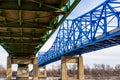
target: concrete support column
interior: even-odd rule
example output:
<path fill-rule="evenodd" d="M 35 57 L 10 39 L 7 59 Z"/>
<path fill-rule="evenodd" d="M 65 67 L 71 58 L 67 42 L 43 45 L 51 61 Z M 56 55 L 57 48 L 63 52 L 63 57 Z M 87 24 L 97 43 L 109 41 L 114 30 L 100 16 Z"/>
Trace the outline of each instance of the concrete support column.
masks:
<path fill-rule="evenodd" d="M 11 56 L 8 56 L 7 59 L 7 80 L 12 80 L 12 67 Z"/>
<path fill-rule="evenodd" d="M 79 64 L 78 62 L 79 66 L 78 64 L 79 68 L 78 67 L 79 74 L 79 80 L 84 80 L 84 70 L 83 57 L 81 55 L 79 58 Z"/>
<path fill-rule="evenodd" d="M 67 80 L 67 69 L 66 62 L 66 58 L 64 57 L 62 57 L 61 66 L 61 71 L 62 69 L 61 76 L 62 80 Z"/>
<path fill-rule="evenodd" d="M 61 71 L 62 69 L 61 79 L 64 80 L 84 80 L 84 71 L 83 58 L 81 55 L 80 57 L 74 56 L 64 56 L 63 58 L 62 56 L 61 67 L 62 65 L 61 69 L 62 67 Z M 78 65 L 78 75 L 77 76 L 79 77 L 68 77 L 67 72 L 67 63 L 77 63 Z"/>
<path fill-rule="evenodd" d="M 18 64 L 17 76 L 17 80 L 29 80 L 29 72 L 28 65 L 21 65 L 23 66 L 19 65 Z"/>
<path fill-rule="evenodd" d="M 46 78 L 47 76 L 47 71 L 45 66 L 44 68 L 44 74 Z"/>
<path fill-rule="evenodd" d="M 34 57 L 33 64 L 33 80 L 38 80 L 38 61 L 37 56 L 35 59 Z"/>
<path fill-rule="evenodd" d="M 47 75 L 46 71 L 47 73 L 45 65 L 44 67 L 39 67 L 38 70 L 39 71 L 38 74 L 39 80 L 46 80 Z"/>

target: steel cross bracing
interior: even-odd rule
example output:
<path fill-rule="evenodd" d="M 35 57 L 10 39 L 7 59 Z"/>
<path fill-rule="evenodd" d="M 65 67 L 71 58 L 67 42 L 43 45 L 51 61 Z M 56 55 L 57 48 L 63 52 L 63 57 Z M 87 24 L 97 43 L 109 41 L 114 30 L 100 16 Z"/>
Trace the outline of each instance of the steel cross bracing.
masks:
<path fill-rule="evenodd" d="M 39 50 L 44 44 L 51 35 L 59 26 L 71 12 L 76 6 L 80 1 L 81 0 L 0 0 L 0 45 L 8 52 L 10 56 L 22 56 L 26 57 L 31 56 L 35 56 Z M 59 18 L 60 14 L 63 17 Z"/>
<path fill-rule="evenodd" d="M 42 66 L 50 63 L 61 59 L 61 56 L 70 55 L 79 55 L 93 51 L 95 51 L 101 49 L 107 48 L 112 46 L 119 45 L 120 43 L 120 0 L 106 0 L 106 1 L 95 8 L 87 13 L 83 15 L 71 20 L 69 19 L 65 20 L 59 28 L 59 30 L 57 34 L 56 40 L 54 42 L 52 46 L 46 53 L 42 54 L 39 53 L 38 58 L 38 62 L 39 66 Z"/>

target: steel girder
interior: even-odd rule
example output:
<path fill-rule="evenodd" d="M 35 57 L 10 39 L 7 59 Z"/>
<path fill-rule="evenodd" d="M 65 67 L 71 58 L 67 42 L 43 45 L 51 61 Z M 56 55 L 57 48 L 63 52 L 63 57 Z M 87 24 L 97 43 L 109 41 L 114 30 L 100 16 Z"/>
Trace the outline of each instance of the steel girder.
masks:
<path fill-rule="evenodd" d="M 0 44 L 6 49 L 9 54 L 9 55 L 16 56 L 25 56 L 36 55 L 39 50 L 44 44 L 52 34 L 57 28 L 71 12 L 80 1 L 81 0 L 74 0 L 72 5 L 71 0 L 0 0 Z M 60 15 L 63 17 L 59 18 L 59 16 Z"/>
<path fill-rule="evenodd" d="M 61 59 L 61 56 L 70 55 L 81 55 L 89 52 L 94 51 L 101 49 L 107 48 L 112 46 L 119 45 L 120 43 L 120 1 L 118 0 L 106 0 L 106 1 L 95 8 L 87 13 L 86 13 L 83 15 L 71 20 L 69 19 L 65 20 L 59 28 L 59 30 L 57 34 L 56 40 L 54 42 L 52 46 L 48 51 L 43 54 L 39 53 L 38 58 L 38 62 L 39 66 L 42 66 L 50 63 Z"/>

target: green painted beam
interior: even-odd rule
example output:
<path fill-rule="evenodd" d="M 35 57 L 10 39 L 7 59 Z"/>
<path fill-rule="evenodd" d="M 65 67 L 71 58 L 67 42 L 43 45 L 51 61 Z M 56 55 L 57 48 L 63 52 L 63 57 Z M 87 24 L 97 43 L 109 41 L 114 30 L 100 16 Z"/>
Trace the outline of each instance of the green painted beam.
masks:
<path fill-rule="evenodd" d="M 4 43 L 0 43 L 0 44 L 10 55 L 12 52 L 8 46 Z"/>
<path fill-rule="evenodd" d="M 74 0 L 73 4 L 70 6 L 68 10 L 61 19 L 57 24 L 55 27 L 55 28 L 52 32 L 52 34 L 51 32 L 47 39 L 46 42 L 56 30 L 62 23 L 73 10 L 78 4 L 81 0 Z M 38 48 L 38 50 L 39 50 L 39 49 Z"/>
<path fill-rule="evenodd" d="M 68 10 L 67 12 L 58 23 L 56 26 L 57 29 L 67 17 L 73 10 L 78 4 L 81 0 L 75 0 Z"/>
<path fill-rule="evenodd" d="M 29 42 L 25 43 L 23 43 L 17 42 L 19 43 L 10 42 L 12 43 L 7 43 L 5 44 L 12 45 L 20 45 L 21 44 L 26 45 L 30 44 L 33 45 L 37 45 L 41 43 L 36 42 L 38 43 L 33 42 L 35 43 L 27 43 Z"/>
<path fill-rule="evenodd" d="M 0 43 L 24 43 L 22 44 L 27 43 L 33 43 L 42 44 L 44 42 L 43 39 L 39 40 L 34 40 L 30 39 L 26 40 L 24 38 L 21 42 L 21 39 L 17 39 L 17 40 L 12 38 L 8 39 L 1 38 L 0 41 Z"/>
<path fill-rule="evenodd" d="M 23 21 L 22 20 L 22 12 L 23 11 L 19 10 L 19 23 L 21 27 Z"/>
<path fill-rule="evenodd" d="M 18 6 L 21 7 L 21 0 L 18 0 Z"/>
<path fill-rule="evenodd" d="M 14 20 L 10 22 L 7 19 L 5 12 L 4 14 L 0 13 L 0 16 L 3 17 L 2 21 L 0 23 L 0 27 L 4 29 L 8 29 L 9 30 L 4 30 L 8 32 L 9 33 L 4 33 L 0 34 L 0 42 L 3 47 L 8 51 L 10 55 L 23 56 L 28 56 L 28 54 L 31 55 L 35 55 L 37 52 L 43 45 L 54 32 L 61 24 L 71 12 L 80 1 L 81 0 L 75 0 L 73 4 L 69 7 L 69 3 L 66 3 L 67 0 L 62 0 L 62 2 L 60 3 L 55 4 L 51 4 L 45 3 L 45 1 L 40 0 L 36 0 L 26 1 L 22 0 L 6 1 L 2 0 L 4 1 L 0 1 L 0 8 L 2 13 L 4 9 L 5 10 L 14 10 L 19 12 L 19 18 L 18 20 Z M 55 17 L 54 15 L 50 21 L 51 22 L 42 23 L 37 22 L 39 21 L 33 21 L 33 23 L 29 22 L 30 21 L 25 21 L 22 19 L 23 17 L 22 11 L 36 11 L 36 13 L 44 11 L 47 12 L 49 12 L 55 15 Z M 40 29 L 43 30 L 39 33 L 43 34 L 41 36 L 35 35 L 29 35 L 23 32 L 24 27 L 25 28 L 29 28 L 34 30 L 35 29 Z M 20 32 L 16 34 L 12 33 L 12 32 L 9 28 L 13 29 L 18 28 L 20 29 Z M 61 14 L 63 15 L 63 16 L 59 22 L 58 21 L 56 17 Z M 29 34 L 33 33 L 35 31 L 30 31 Z M 38 19 L 36 18 L 32 19 L 34 20 Z M 26 39 L 26 37 L 30 37 Z M 37 38 L 39 39 L 34 39 Z M 4 43 L 5 45 L 2 44 Z M 40 2 L 41 1 L 43 2 Z M 57 5 L 58 4 L 60 5 Z"/>
<path fill-rule="evenodd" d="M 18 52 L 10 54 L 13 56 L 22 57 L 28 57 L 35 56 L 35 54 L 31 52 Z"/>
<path fill-rule="evenodd" d="M 33 51 L 34 53 L 33 49 L 34 51 L 34 48 L 15 48 L 17 49 L 14 48 L 12 49 L 10 50 L 12 50 L 12 54 L 10 54 L 11 56 L 14 52 L 16 54 L 17 53 L 23 54 L 26 55 L 25 53 L 27 53 L 27 55 L 30 54 L 34 55 Z M 17 54 L 17 55 L 18 55 L 19 54 Z"/>
<path fill-rule="evenodd" d="M 27 50 L 31 49 L 29 50 L 34 50 L 34 47 L 37 45 L 33 45 L 25 44 L 27 45 L 22 44 L 18 45 L 20 44 L 13 45 L 11 44 L 7 44 L 7 47 L 8 45 L 11 50 L 14 49 L 29 49 Z"/>
<path fill-rule="evenodd" d="M 22 35 L 19 33 L 13 33 L 7 32 L 4 32 L 0 33 L 0 38 L 5 37 L 12 37 L 10 38 L 15 37 L 19 37 L 17 38 L 22 37 L 35 38 L 39 38 L 42 37 L 43 34 L 37 33 L 21 33 L 24 35 L 20 36 Z"/>
<path fill-rule="evenodd" d="M 31 28 L 35 29 L 33 28 L 42 29 L 47 29 L 45 30 L 53 29 L 47 25 L 49 24 L 45 24 L 39 23 L 40 24 L 34 23 L 22 23 L 21 25 L 18 23 L 12 23 L 8 22 L 6 26 L 4 23 L 0 23 L 0 27 L 14 28 L 22 28 L 20 27 L 25 28 Z"/>
<path fill-rule="evenodd" d="M 11 44 L 7 44 L 7 45 L 9 48 L 13 48 L 17 49 L 15 48 L 23 49 L 21 48 L 26 49 L 24 48 L 29 49 L 35 49 L 33 48 L 37 45 L 32 45 L 28 44 L 24 45 L 26 44 L 14 44 L 16 45 Z"/>
<path fill-rule="evenodd" d="M 49 8 L 58 12 L 65 12 L 65 10 L 61 10 L 61 9 L 47 4 L 43 4 L 44 7 Z"/>
<path fill-rule="evenodd" d="M 35 39 L 40 40 L 43 39 L 41 37 L 37 38 L 39 37 L 35 38 L 29 38 L 25 37 L 21 37 L 19 38 L 17 38 L 22 40 L 23 40 L 27 38 L 28 39 L 32 39 L 30 40 L 34 39 L 33 40 Z M 0 39 L 8 38 L 8 39 L 12 38 L 16 38 L 18 37 L 1 37 L 0 35 Z"/>
<path fill-rule="evenodd" d="M 24 2 L 19 3 L 21 2 L 11 1 L 6 1 L 8 2 L 4 1 L 0 1 L 0 9 L 13 10 L 23 10 L 36 11 L 42 11 L 55 12 L 56 11 L 63 12 L 65 12 L 61 10 L 58 5 L 54 6 L 56 5 L 42 4 L 41 8 L 40 6 L 40 3 L 32 2 L 28 1 Z M 18 6 L 18 4 L 19 4 L 19 5 Z"/>
<path fill-rule="evenodd" d="M 60 8 L 61 7 L 62 8 L 64 4 L 65 6 L 65 3 L 67 3 L 71 1 L 69 0 L 61 0 Z M 67 6 L 68 5 L 66 5 L 66 6 Z"/>

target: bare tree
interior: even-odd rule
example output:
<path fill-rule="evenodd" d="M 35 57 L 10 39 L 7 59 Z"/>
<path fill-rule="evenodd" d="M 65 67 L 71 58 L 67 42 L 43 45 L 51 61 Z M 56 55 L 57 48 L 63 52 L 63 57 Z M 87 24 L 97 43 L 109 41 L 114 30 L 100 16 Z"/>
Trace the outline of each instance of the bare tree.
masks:
<path fill-rule="evenodd" d="M 120 64 L 118 65 L 116 65 L 114 70 L 114 74 L 116 77 L 117 75 L 120 80 Z"/>
<path fill-rule="evenodd" d="M 92 77 L 92 73 L 91 68 L 87 65 L 85 65 L 84 68 L 85 77 L 89 79 L 90 78 Z"/>
<path fill-rule="evenodd" d="M 111 67 L 110 65 L 100 64 L 95 64 L 94 67 L 90 68 L 90 66 L 86 65 L 84 69 L 85 73 L 85 78 L 88 79 L 88 78 L 91 79 L 89 78 L 96 80 L 109 80 L 113 78 L 115 79 L 113 80 L 120 80 L 120 64 L 115 66 L 116 67 Z M 48 70 L 47 73 L 48 74 L 50 74 L 48 76 L 56 77 L 60 77 L 61 67 L 60 65 L 56 66 L 54 65 L 53 64 L 52 69 Z M 77 65 L 75 64 L 67 66 L 69 67 L 68 70 L 68 76 L 71 77 L 76 77 L 76 76 L 78 73 Z"/>
<path fill-rule="evenodd" d="M 0 66 L 0 77 L 6 76 L 6 72 L 5 68 L 1 65 Z"/>
<path fill-rule="evenodd" d="M 71 64 L 73 65 L 69 65 L 68 64 L 69 68 L 67 72 L 69 77 L 77 77 L 78 71 L 77 64 Z"/>

